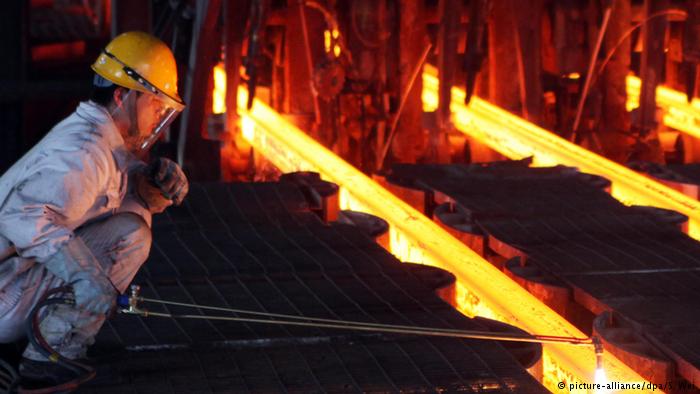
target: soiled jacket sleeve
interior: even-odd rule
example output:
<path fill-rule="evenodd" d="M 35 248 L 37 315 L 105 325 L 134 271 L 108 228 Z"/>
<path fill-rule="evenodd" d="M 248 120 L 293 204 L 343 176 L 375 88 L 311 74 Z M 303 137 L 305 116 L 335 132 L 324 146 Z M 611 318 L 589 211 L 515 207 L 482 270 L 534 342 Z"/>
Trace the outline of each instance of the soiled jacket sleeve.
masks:
<path fill-rule="evenodd" d="M 152 222 L 152 214 L 161 213 L 162 211 L 149 209 L 147 205 L 139 196 L 136 190 L 137 184 L 137 178 L 139 174 L 144 172 L 146 168 L 146 164 L 140 160 L 132 159 L 128 165 L 128 190 L 119 208 L 117 208 L 116 213 L 132 213 L 141 217 L 150 229 Z"/>
<path fill-rule="evenodd" d="M 40 262 L 44 262 L 58 251 L 74 235 L 73 230 L 78 226 L 88 210 L 96 204 L 107 204 L 97 199 L 103 189 L 109 175 L 109 166 L 106 155 L 95 146 L 88 144 L 73 150 L 54 151 L 38 155 L 37 159 L 27 165 L 26 175 L 12 189 L 0 209 L 0 229 L 15 246 L 19 255 L 25 258 L 34 258 Z"/>

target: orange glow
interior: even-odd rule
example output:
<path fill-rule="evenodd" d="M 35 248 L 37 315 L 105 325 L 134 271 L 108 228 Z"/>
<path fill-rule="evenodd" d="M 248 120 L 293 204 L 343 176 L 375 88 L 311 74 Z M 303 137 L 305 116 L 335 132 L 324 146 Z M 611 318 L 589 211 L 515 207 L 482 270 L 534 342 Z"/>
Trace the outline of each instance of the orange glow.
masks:
<path fill-rule="evenodd" d="M 249 117 L 244 117 L 241 121 L 241 129 L 243 138 L 247 141 L 252 141 L 255 137 L 255 122 Z"/>
<path fill-rule="evenodd" d="M 324 48 L 326 53 L 330 53 L 332 51 L 335 57 L 339 57 L 341 53 L 341 48 L 337 42 L 340 36 L 340 32 L 336 29 L 331 30 L 324 30 Z"/>
<path fill-rule="evenodd" d="M 700 202 L 647 177 L 576 145 L 552 133 L 477 97 L 473 97 L 468 108 L 463 104 L 465 95 L 464 90 L 453 88 L 451 107 L 456 128 L 513 160 L 533 156 L 533 166 L 551 166 L 559 164 L 575 167 L 584 172 L 603 176 L 612 182 L 611 195 L 625 204 L 646 205 L 675 210 L 689 217 L 688 234 L 695 239 L 700 239 Z M 435 68 L 427 65 L 423 75 L 424 89 L 422 97 L 425 110 L 434 110 L 437 106 L 438 97 L 437 92 L 438 82 Z"/>
<path fill-rule="evenodd" d="M 219 63 L 213 68 L 214 89 L 212 93 L 212 112 L 215 114 L 222 114 L 226 112 L 226 75 L 223 63 Z"/>
<path fill-rule="evenodd" d="M 247 140 L 269 161 L 283 171 L 317 171 L 325 179 L 340 185 L 339 199 L 342 209 L 351 209 L 369 213 L 385 219 L 390 225 L 391 250 L 400 260 L 433 265 L 450 271 L 457 276 L 457 300 L 460 311 L 470 316 L 478 315 L 493 318 L 519 327 L 531 333 L 565 336 L 586 337 L 583 333 L 546 306 L 488 262 L 415 209 L 396 197 L 377 183 L 335 155 L 257 99 L 249 112 L 244 108 L 248 94 L 244 87 L 239 87 L 239 111 Z M 559 393 L 558 382 L 593 382 L 596 360 L 593 348 L 589 346 L 574 346 L 545 344 L 543 359 L 543 384 L 552 391 Z M 606 352 L 605 367 L 610 380 L 643 382 L 641 377 L 614 357 Z"/>
<path fill-rule="evenodd" d="M 667 126 L 683 132 L 700 139 L 700 101 L 696 97 L 688 104 L 686 94 L 663 86 L 658 86 L 656 90 L 656 100 L 657 104 L 664 112 L 662 122 Z M 641 80 L 637 77 L 630 75 L 626 77 L 626 85 L 627 99 L 626 106 L 628 111 L 638 107 L 641 88 Z"/>
<path fill-rule="evenodd" d="M 576 80 L 580 79 L 580 74 L 577 72 L 572 72 L 565 76 L 569 79 Z"/>
<path fill-rule="evenodd" d="M 31 47 L 31 60 L 35 62 L 50 61 L 66 61 L 70 59 L 78 58 L 84 56 L 86 51 L 86 42 L 81 40 L 82 41 L 77 41 L 57 43 L 37 45 Z"/>
<path fill-rule="evenodd" d="M 325 30 L 324 33 L 324 48 L 326 53 L 330 52 L 332 43 L 331 33 L 329 30 Z"/>

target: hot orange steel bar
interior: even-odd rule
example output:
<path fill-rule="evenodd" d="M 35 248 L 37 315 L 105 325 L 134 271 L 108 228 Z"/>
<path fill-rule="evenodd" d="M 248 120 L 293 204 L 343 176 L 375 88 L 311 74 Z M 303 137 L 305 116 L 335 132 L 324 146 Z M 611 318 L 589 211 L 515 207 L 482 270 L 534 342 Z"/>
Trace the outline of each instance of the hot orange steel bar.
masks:
<path fill-rule="evenodd" d="M 539 166 L 550 166 L 559 164 L 576 167 L 585 172 L 602 176 L 612 181 L 612 195 L 625 204 L 646 205 L 670 209 L 683 213 L 689 217 L 688 233 L 692 238 L 700 239 L 700 202 L 647 177 L 576 145 L 552 133 L 477 97 L 473 97 L 468 108 L 463 104 L 465 93 L 462 89 L 453 88 L 451 107 L 456 128 L 502 154 L 512 159 L 520 159 L 532 156 L 534 165 Z M 437 105 L 437 80 L 435 67 L 426 66 L 423 76 L 424 88 L 422 96 L 425 110 L 433 110 Z"/>
<path fill-rule="evenodd" d="M 366 212 L 383 218 L 390 223 L 391 250 L 400 260 L 424 263 L 440 267 L 456 274 L 459 309 L 469 316 L 479 315 L 493 318 L 519 327 L 531 333 L 573 337 L 580 337 L 585 335 L 498 270 L 426 217 L 399 199 L 368 177 L 319 144 L 257 99 L 249 112 L 242 105 L 237 109 L 240 115 L 243 136 L 268 160 L 283 171 L 309 170 L 319 172 L 326 179 L 340 185 L 340 199 L 342 208 Z M 596 363 L 593 348 L 550 344 L 545 344 L 543 358 L 543 384 L 554 392 L 563 392 L 558 386 L 560 382 L 593 382 Z M 643 382 L 641 377 L 607 352 L 604 360 L 608 378 L 612 381 Z M 239 90 L 239 103 L 246 103 L 247 92 L 242 86 Z"/>
<path fill-rule="evenodd" d="M 656 90 L 656 102 L 664 111 L 662 120 L 665 125 L 700 139 L 700 100 L 694 98 L 689 104 L 687 101 L 687 94 L 662 86 L 658 86 Z M 626 77 L 627 109 L 629 111 L 639 106 L 639 98 L 641 86 L 641 80 L 637 77 L 631 75 Z"/>

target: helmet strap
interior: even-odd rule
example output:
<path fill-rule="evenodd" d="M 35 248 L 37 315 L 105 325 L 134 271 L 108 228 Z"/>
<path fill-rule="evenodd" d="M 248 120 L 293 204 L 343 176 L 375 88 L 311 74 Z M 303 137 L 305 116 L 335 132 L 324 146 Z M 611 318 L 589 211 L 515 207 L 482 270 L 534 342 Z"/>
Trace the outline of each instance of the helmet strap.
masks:
<path fill-rule="evenodd" d="M 129 116 L 130 127 L 129 134 L 132 136 L 138 137 L 140 134 L 138 127 L 138 106 L 137 102 L 140 97 L 141 92 L 130 90 L 129 94 L 135 93 L 135 96 L 131 102 L 131 106 L 132 110 L 128 112 Z"/>

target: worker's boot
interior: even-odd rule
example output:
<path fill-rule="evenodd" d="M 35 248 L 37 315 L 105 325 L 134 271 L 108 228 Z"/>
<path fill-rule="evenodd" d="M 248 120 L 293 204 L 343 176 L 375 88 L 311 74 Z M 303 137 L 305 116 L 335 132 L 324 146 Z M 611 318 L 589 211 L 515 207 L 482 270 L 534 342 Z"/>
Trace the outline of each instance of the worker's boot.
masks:
<path fill-rule="evenodd" d="M 80 377 L 77 373 L 57 363 L 48 361 L 39 361 L 23 358 L 20 363 L 19 368 L 19 372 L 21 379 L 20 384 L 23 389 L 30 389 L 49 388 L 56 387 L 56 392 L 68 392 L 77 388 L 77 381 Z"/>

